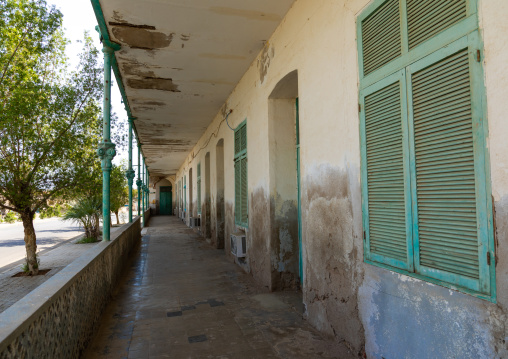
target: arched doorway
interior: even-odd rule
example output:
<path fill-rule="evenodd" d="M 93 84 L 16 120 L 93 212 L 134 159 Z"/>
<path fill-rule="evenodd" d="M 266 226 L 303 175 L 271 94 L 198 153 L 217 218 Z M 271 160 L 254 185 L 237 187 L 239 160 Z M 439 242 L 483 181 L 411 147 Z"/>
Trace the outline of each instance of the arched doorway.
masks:
<path fill-rule="evenodd" d="M 270 177 L 271 181 L 270 190 L 271 208 L 270 212 L 271 226 L 270 254 L 271 262 L 271 290 L 295 289 L 301 286 L 303 275 L 302 252 L 301 211 L 300 196 L 300 157 L 299 134 L 298 87 L 298 74 L 296 70 L 282 78 L 269 96 L 269 128 Z"/>
<path fill-rule="evenodd" d="M 225 244 L 225 213 L 224 190 L 224 177 L 225 179 L 224 170 L 224 140 L 220 139 L 216 146 L 216 200 L 215 204 L 216 206 L 215 210 L 216 216 L 216 244 L 218 249 L 223 249 Z"/>

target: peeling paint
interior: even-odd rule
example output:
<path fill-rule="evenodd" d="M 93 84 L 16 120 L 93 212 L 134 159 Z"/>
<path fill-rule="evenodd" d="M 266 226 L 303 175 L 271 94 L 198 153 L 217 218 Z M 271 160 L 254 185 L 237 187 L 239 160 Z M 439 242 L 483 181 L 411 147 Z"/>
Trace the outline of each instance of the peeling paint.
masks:
<path fill-rule="evenodd" d="M 270 66 L 272 58 L 275 57 L 275 50 L 272 46 L 271 48 L 269 42 L 267 42 L 264 47 L 257 62 L 260 78 L 260 82 L 263 83 L 268 72 L 268 70 Z"/>
<path fill-rule="evenodd" d="M 164 91 L 175 92 L 182 92 L 178 89 L 178 85 L 174 84 L 172 79 L 170 78 L 146 77 L 142 79 L 137 79 L 131 78 L 126 80 L 129 87 L 137 89 L 151 89 Z"/>
<path fill-rule="evenodd" d="M 175 33 L 166 34 L 148 29 L 144 27 L 141 28 L 134 25 L 122 23 L 121 26 L 117 25 L 112 27 L 112 32 L 116 39 L 132 48 L 151 50 L 155 49 L 159 49 L 167 47 L 171 44 L 174 34 Z"/>

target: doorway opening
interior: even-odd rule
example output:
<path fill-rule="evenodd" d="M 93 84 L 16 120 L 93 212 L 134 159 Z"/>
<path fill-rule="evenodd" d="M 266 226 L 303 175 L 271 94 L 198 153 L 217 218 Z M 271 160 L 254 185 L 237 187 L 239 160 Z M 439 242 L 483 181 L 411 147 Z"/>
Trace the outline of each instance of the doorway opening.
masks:
<path fill-rule="evenodd" d="M 208 152 L 205 157 L 205 197 L 204 216 L 205 222 L 204 235 L 206 239 L 211 239 L 211 209 L 210 186 L 210 152 Z"/>
<path fill-rule="evenodd" d="M 269 96 L 269 142 L 270 164 L 270 208 L 271 230 L 270 250 L 271 268 L 271 290 L 280 290 L 301 288 L 303 275 L 302 260 L 300 185 L 300 159 L 299 136 L 298 101 L 298 74 L 296 70 L 282 78 Z"/>
<path fill-rule="evenodd" d="M 225 179 L 224 170 L 224 140 L 220 139 L 216 146 L 216 186 L 217 190 L 216 195 L 216 206 L 215 210 L 216 214 L 216 244 L 218 249 L 225 249 L 225 212 L 224 189 L 224 177 Z"/>

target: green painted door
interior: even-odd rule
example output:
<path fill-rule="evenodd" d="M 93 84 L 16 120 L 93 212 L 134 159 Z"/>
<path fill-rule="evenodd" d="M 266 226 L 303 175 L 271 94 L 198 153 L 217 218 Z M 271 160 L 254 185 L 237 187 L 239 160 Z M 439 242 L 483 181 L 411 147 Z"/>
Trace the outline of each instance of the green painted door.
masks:
<path fill-rule="evenodd" d="M 164 187 L 160 187 L 160 209 L 159 211 L 160 215 L 172 215 L 172 188 L 171 186 L 168 186 Z"/>
<path fill-rule="evenodd" d="M 296 140 L 297 162 L 297 182 L 298 204 L 298 228 L 299 262 L 299 270 L 300 282 L 303 286 L 303 270 L 302 247 L 302 232 L 301 199 L 300 176 L 300 144 L 299 121 L 299 101 L 297 97 L 296 102 Z"/>

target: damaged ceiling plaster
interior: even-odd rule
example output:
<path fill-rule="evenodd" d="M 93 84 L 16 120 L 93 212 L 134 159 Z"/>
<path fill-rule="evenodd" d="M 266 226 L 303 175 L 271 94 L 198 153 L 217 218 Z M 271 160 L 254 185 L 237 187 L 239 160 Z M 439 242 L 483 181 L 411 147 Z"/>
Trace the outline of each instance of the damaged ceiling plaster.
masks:
<path fill-rule="evenodd" d="M 134 0 L 100 0 L 111 39 L 121 45 L 121 49 L 115 54 L 131 111 L 135 119 L 135 125 L 151 174 L 155 176 L 168 176 L 175 173 L 221 108 L 236 85 L 265 45 L 263 40 L 270 37 L 295 0 L 264 1 L 252 0 L 237 1 L 223 0 L 219 8 L 201 0 L 188 0 L 184 2 L 166 2 L 155 0 L 144 1 Z"/>

